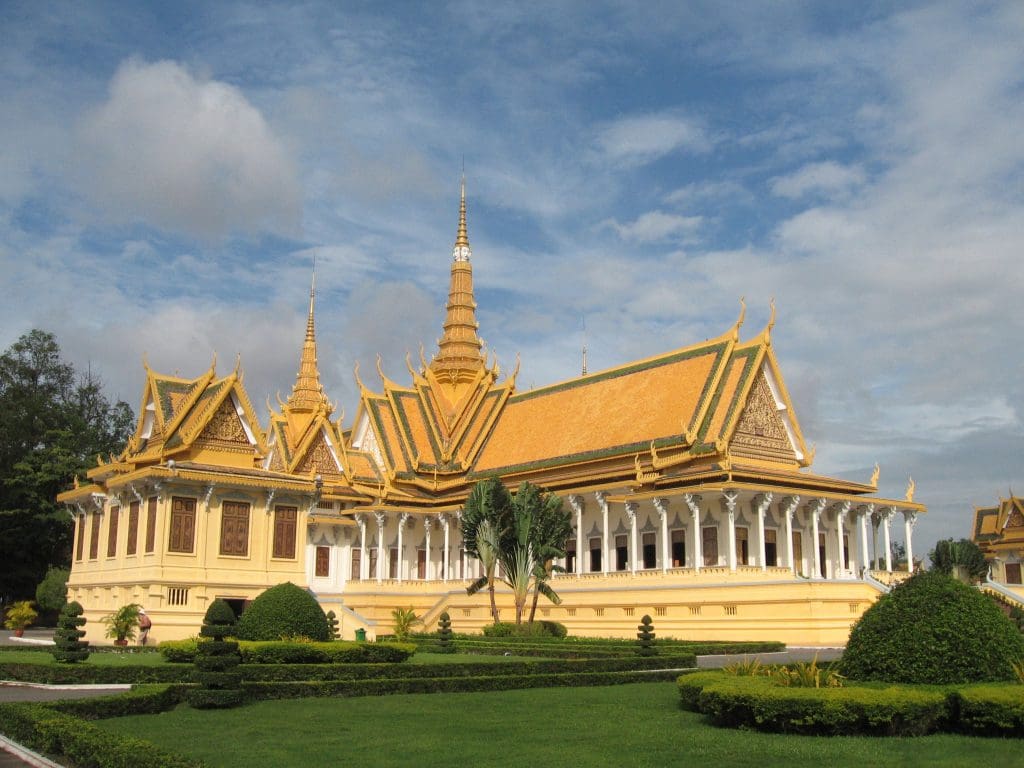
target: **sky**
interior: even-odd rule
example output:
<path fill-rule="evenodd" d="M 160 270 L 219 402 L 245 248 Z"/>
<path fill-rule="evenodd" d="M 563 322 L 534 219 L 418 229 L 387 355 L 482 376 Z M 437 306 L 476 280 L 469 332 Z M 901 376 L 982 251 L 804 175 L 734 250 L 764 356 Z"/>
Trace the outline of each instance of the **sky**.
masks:
<path fill-rule="evenodd" d="M 761 332 L 776 301 L 773 345 L 818 472 L 866 482 L 880 463 L 880 495 L 902 499 L 910 476 L 928 510 L 914 529 L 914 552 L 920 557 L 940 538 L 969 536 L 973 510 L 1023 487 L 1024 187 L 1024 5 L 1019 2 L 576 2 L 42 3 L 4 1 L 0 14 L 0 349 L 35 327 L 55 333 L 67 360 L 100 375 L 110 396 L 139 407 L 145 360 L 158 372 L 195 378 L 215 356 L 223 374 L 240 358 L 247 389 L 259 412 L 295 381 L 315 259 L 318 351 L 324 387 L 350 427 L 357 403 L 356 360 L 366 385 L 377 390 L 376 355 L 390 379 L 407 383 L 406 354 L 432 353 L 440 333 L 464 167 L 480 335 L 506 372 L 521 358 L 520 389 L 578 376 L 584 342 L 591 372 L 716 337 L 734 324 L 743 297 L 748 307 L 742 338 Z"/>

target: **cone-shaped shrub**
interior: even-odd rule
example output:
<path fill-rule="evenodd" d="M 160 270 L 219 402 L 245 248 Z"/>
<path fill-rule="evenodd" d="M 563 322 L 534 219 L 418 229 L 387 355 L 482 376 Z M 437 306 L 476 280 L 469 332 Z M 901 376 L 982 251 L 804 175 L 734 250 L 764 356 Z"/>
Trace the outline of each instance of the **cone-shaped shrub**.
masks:
<path fill-rule="evenodd" d="M 86 634 L 82 628 L 86 623 L 82 607 L 76 600 L 68 603 L 61 609 L 58 621 L 58 627 L 54 635 L 55 646 L 52 653 L 57 662 L 72 663 L 83 661 L 89 656 L 88 642 L 81 639 Z"/>
<path fill-rule="evenodd" d="M 451 619 L 448 612 L 442 612 L 439 617 L 438 622 L 438 651 L 441 653 L 455 653 L 455 648 L 452 639 Z"/>
<path fill-rule="evenodd" d="M 243 613 L 238 623 L 237 638 L 244 640 L 279 640 L 285 637 L 301 636 L 320 641 L 330 640 L 328 621 L 320 605 L 309 592 L 288 581 L 270 588 L 259 595 Z"/>
<path fill-rule="evenodd" d="M 946 684 L 1014 679 L 1011 663 L 1024 657 L 1024 637 L 992 601 L 976 589 L 936 571 L 918 573 L 883 596 L 866 611 L 852 630 L 841 663 L 841 673 L 850 679 L 908 683 Z"/>
<path fill-rule="evenodd" d="M 340 638 L 339 625 L 336 614 L 333 610 L 329 610 L 326 614 L 329 632 L 329 639 L 336 640 Z"/>
<path fill-rule="evenodd" d="M 652 620 L 649 615 L 644 615 L 638 628 L 637 637 L 638 648 L 637 651 L 640 656 L 652 656 L 657 654 L 657 649 L 655 645 L 655 636 Z"/>
<path fill-rule="evenodd" d="M 195 708 L 226 708 L 242 704 L 243 693 L 240 687 L 241 677 L 236 668 L 241 661 L 237 642 L 223 639 L 234 633 L 236 625 L 234 613 L 227 603 L 219 599 L 212 603 L 206 613 L 200 635 L 210 640 L 198 643 L 193 678 L 201 687 L 188 691 L 187 700 Z"/>

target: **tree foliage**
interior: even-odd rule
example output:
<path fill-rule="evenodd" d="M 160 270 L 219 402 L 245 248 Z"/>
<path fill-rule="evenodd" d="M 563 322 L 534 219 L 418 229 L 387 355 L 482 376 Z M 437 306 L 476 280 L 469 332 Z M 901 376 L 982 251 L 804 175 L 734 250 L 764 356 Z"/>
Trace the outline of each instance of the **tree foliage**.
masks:
<path fill-rule="evenodd" d="M 952 574 L 960 568 L 970 581 L 981 581 L 987 576 L 989 566 L 983 554 L 977 544 L 970 540 L 964 539 L 957 541 L 950 539 L 937 541 L 935 549 L 928 553 L 934 569 L 948 575 Z"/>
<path fill-rule="evenodd" d="M 69 569 L 51 566 L 47 571 L 45 576 L 36 589 L 36 602 L 41 611 L 54 612 L 60 612 L 67 603 L 67 581 L 70 573 Z"/>
<path fill-rule="evenodd" d="M 104 455 L 120 450 L 131 431 L 135 417 L 125 402 L 111 403 L 104 395 L 100 379 L 89 370 L 79 374 L 64 360 L 54 335 L 38 329 L 23 335 L 0 356 L 0 563 L 0 602 L 31 596 L 51 565 L 66 566 L 70 563 L 72 524 L 69 514 L 55 502 L 55 496 L 88 468 L 95 465 L 97 453 Z"/>
<path fill-rule="evenodd" d="M 481 560 L 485 574 L 466 589 L 469 594 L 473 594 L 487 586 L 490 597 L 492 617 L 497 624 L 499 620 L 494 593 L 494 587 L 499 564 L 501 569 L 501 579 L 512 591 L 518 624 L 522 622 L 526 604 L 532 589 L 535 597 L 534 608 L 539 594 L 557 604 L 561 601 L 548 582 L 552 574 L 560 569 L 553 561 L 565 555 L 565 542 L 571 533 L 571 522 L 560 498 L 526 482 L 522 483 L 513 497 L 497 477 L 479 482 L 472 490 L 465 506 L 463 517 L 463 535 L 467 552 Z M 531 609 L 530 622 L 535 613 Z"/>

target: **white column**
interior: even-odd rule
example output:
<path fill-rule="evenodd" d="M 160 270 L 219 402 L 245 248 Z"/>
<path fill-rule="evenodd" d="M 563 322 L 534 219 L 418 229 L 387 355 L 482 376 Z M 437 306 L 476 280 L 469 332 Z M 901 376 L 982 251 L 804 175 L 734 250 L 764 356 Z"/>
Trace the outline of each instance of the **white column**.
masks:
<path fill-rule="evenodd" d="M 660 517 L 661 529 L 662 551 L 662 570 L 665 574 L 669 568 L 670 560 L 670 544 L 668 534 L 668 522 L 667 518 L 668 506 L 668 500 L 663 498 L 654 498 L 653 503 Z"/>
<path fill-rule="evenodd" d="M 766 560 L 766 551 L 764 521 L 766 512 L 773 498 L 773 492 L 767 492 L 762 495 L 757 507 L 757 530 L 759 545 L 759 564 L 762 570 L 766 570 L 767 565 Z"/>
<path fill-rule="evenodd" d="M 358 513 L 355 517 L 359 526 L 360 534 L 360 551 L 361 555 L 360 562 L 360 572 L 359 576 L 360 580 L 366 580 L 369 578 L 368 565 L 366 520 L 366 516 Z"/>
<path fill-rule="evenodd" d="M 425 568 L 424 577 L 427 581 L 431 580 L 431 532 L 433 525 L 433 520 L 429 517 L 424 518 L 425 540 Z"/>
<path fill-rule="evenodd" d="M 819 498 L 814 504 L 811 510 L 812 516 L 812 530 L 813 570 L 812 577 L 818 579 L 822 579 L 822 563 L 820 562 L 819 539 L 819 523 L 821 514 L 827 502 L 825 498 Z"/>
<path fill-rule="evenodd" d="M 845 501 L 837 506 L 837 535 L 838 551 L 837 578 L 844 578 L 846 574 L 846 555 L 844 539 L 845 531 L 845 523 L 846 517 L 852 505 L 851 501 Z"/>
<path fill-rule="evenodd" d="M 377 537 L 377 553 L 376 572 L 375 577 L 378 583 L 382 582 L 383 578 L 385 558 L 389 558 L 389 553 L 385 551 L 384 532 L 384 528 L 386 520 L 386 516 L 384 512 L 375 512 L 375 516 L 378 530 Z"/>
<path fill-rule="evenodd" d="M 694 535 L 693 551 L 693 566 L 694 570 L 699 572 L 701 567 L 703 558 L 702 553 L 702 535 L 700 521 L 700 511 L 699 504 L 702 498 L 698 495 L 690 494 L 684 494 L 684 499 L 692 515 Z"/>
<path fill-rule="evenodd" d="M 442 513 L 438 516 L 443 529 L 443 545 L 442 576 L 441 574 L 442 581 L 447 582 L 449 577 L 450 559 L 450 538 L 449 525 L 450 521 L 448 515 Z"/>
<path fill-rule="evenodd" d="M 584 537 L 583 524 L 584 498 L 579 495 L 569 495 L 569 502 L 575 512 L 576 520 L 576 547 L 575 572 L 578 576 L 584 573 Z"/>
<path fill-rule="evenodd" d="M 738 493 L 734 492 L 724 492 L 723 496 L 726 505 L 728 525 L 728 564 L 730 571 L 735 571 L 737 566 L 736 557 L 735 524 L 735 515 Z"/>
<path fill-rule="evenodd" d="M 795 511 L 799 504 L 800 500 L 800 496 L 794 496 L 789 498 L 789 502 L 784 509 L 787 562 L 789 568 L 795 575 L 796 571 L 793 547 L 793 518 Z"/>
<path fill-rule="evenodd" d="M 872 568 L 878 568 L 878 531 L 881 519 L 880 513 L 878 514 L 872 514 L 871 518 L 872 538 L 871 546 Z"/>
<path fill-rule="evenodd" d="M 459 536 L 460 563 L 459 572 L 459 578 L 463 579 L 467 579 L 466 562 L 466 556 L 464 543 L 462 523 L 463 517 L 463 509 L 459 508 L 455 513 L 458 522 Z"/>
<path fill-rule="evenodd" d="M 895 512 L 894 507 L 890 507 L 883 511 L 883 542 L 885 550 L 885 563 L 886 571 L 892 573 L 891 542 L 891 534 L 890 530 L 891 520 Z"/>
<path fill-rule="evenodd" d="M 397 580 L 400 584 L 403 580 L 405 568 L 404 568 L 406 556 L 405 551 L 403 534 L 409 518 L 411 514 L 404 512 L 398 516 L 399 523 L 397 536 L 398 558 L 398 566 Z"/>
<path fill-rule="evenodd" d="M 625 502 L 625 512 L 630 524 L 630 571 L 635 574 L 637 569 L 637 517 L 638 505 L 634 502 Z"/>
<path fill-rule="evenodd" d="M 905 541 L 907 560 L 907 572 L 912 574 L 914 569 L 913 560 L 912 531 L 917 519 L 917 511 L 904 510 L 905 534 Z"/>
<path fill-rule="evenodd" d="M 871 570 L 870 556 L 868 545 L 867 528 L 874 509 L 874 504 L 868 504 L 861 507 L 861 512 L 859 517 L 860 529 L 860 544 L 861 552 L 862 574 Z"/>
<path fill-rule="evenodd" d="M 608 574 L 611 570 L 610 536 L 609 531 L 609 506 L 607 500 L 607 494 L 602 491 L 596 491 L 595 496 L 602 510 L 602 572 Z"/>

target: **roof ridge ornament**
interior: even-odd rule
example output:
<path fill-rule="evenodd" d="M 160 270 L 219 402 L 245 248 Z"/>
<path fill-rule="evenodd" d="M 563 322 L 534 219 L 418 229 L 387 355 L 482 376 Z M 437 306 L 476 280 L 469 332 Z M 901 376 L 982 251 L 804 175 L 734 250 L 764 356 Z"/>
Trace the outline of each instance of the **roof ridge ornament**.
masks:
<path fill-rule="evenodd" d="M 739 331 L 745 321 L 746 309 L 745 296 L 740 296 L 740 313 L 733 327 L 733 337 L 734 341 L 739 341 Z"/>

